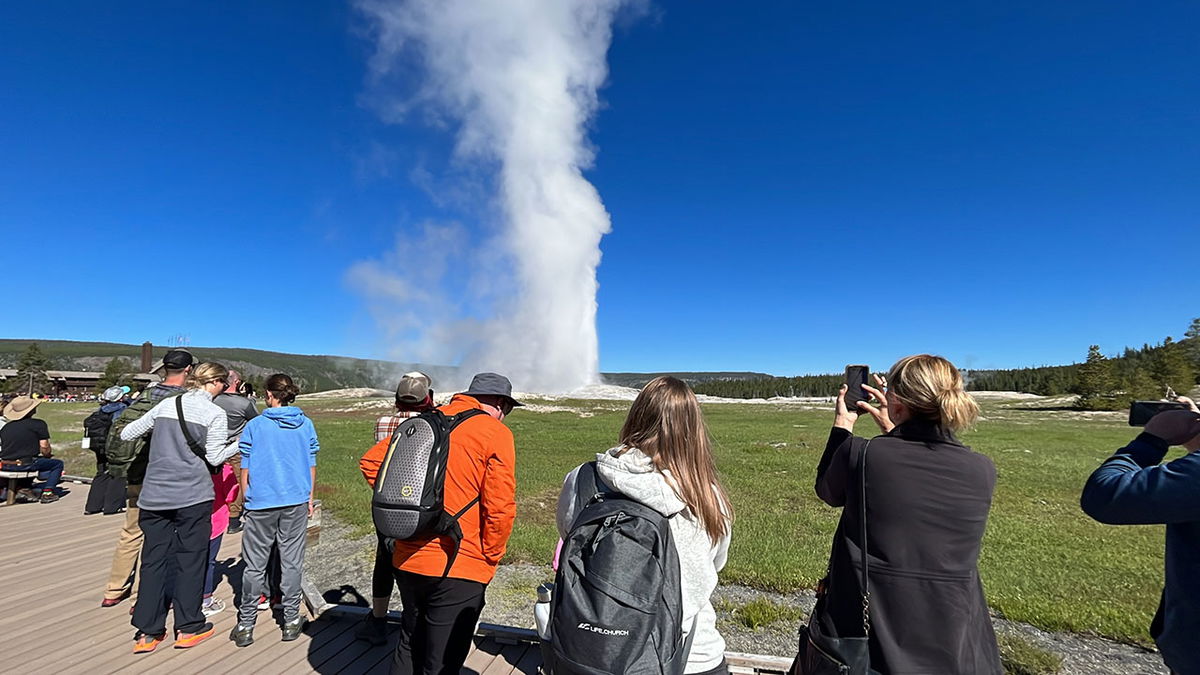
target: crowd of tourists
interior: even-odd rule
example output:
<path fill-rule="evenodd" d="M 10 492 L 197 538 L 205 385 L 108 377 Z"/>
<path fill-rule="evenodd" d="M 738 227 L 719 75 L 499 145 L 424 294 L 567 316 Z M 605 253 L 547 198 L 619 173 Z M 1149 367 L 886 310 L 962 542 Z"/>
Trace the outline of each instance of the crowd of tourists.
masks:
<path fill-rule="evenodd" d="M 286 374 L 267 378 L 263 411 L 235 373 L 216 363 L 197 363 L 187 350 L 170 350 L 157 367 L 163 380 L 134 400 L 108 390 L 89 430 L 99 472 L 86 513 L 126 511 L 102 605 L 110 608 L 133 596 L 134 653 L 153 652 L 167 637 L 167 611 L 174 612 L 174 647 L 191 648 L 215 634 L 208 617 L 225 609 L 213 595 L 216 558 L 223 534 L 240 531 L 244 573 L 236 624 L 229 637 L 240 648 L 254 643 L 257 611 L 276 605 L 282 609 L 282 640 L 295 640 L 302 631 L 300 579 L 320 446 L 313 424 L 293 402 L 300 391 Z M 902 359 L 847 405 L 847 386 L 836 397 L 832 429 L 817 467 L 815 490 L 820 499 L 842 510 L 814 610 L 802 631 L 793 673 L 1003 673 L 978 565 L 997 475 L 993 461 L 964 445 L 955 435 L 975 422 L 980 412 L 953 364 L 938 356 L 917 355 Z M 550 613 L 537 615 L 546 673 L 652 672 L 709 675 L 729 672 L 711 598 L 730 546 L 735 510 L 718 472 L 701 408 L 689 386 L 672 376 L 650 380 L 634 401 L 614 445 L 566 474 L 557 505 L 556 584 L 538 590 Z M 379 534 L 372 577 L 371 607 L 356 636 L 375 644 L 386 643 L 389 598 L 398 590 L 402 608 L 392 673 L 458 673 L 467 656 L 489 585 L 503 556 L 516 518 L 516 447 L 504 419 L 519 405 L 507 377 L 478 373 L 468 388 L 437 408 L 431 379 L 411 372 L 396 386 L 395 413 L 376 420 L 373 443 L 360 460 Z M 1166 524 L 1166 584 L 1152 630 L 1166 664 L 1174 673 L 1200 673 L 1200 604 L 1200 409 L 1184 398 L 1191 409 L 1161 412 L 1088 478 L 1081 499 L 1084 512 L 1103 523 Z M 46 424 L 33 415 L 38 401 L 21 398 L 7 404 L 0 433 L 0 459 L 38 470 L 44 481 L 38 501 L 54 501 L 63 463 L 52 458 Z M 871 438 L 854 433 L 863 414 L 879 429 Z M 1187 448 L 1187 456 L 1162 464 L 1171 445 Z"/>

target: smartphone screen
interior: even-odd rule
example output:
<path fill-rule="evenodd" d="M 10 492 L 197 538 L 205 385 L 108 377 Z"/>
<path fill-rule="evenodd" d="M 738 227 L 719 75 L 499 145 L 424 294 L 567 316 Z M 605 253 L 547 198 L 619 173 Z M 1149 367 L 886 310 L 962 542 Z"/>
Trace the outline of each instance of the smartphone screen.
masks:
<path fill-rule="evenodd" d="M 845 372 L 845 381 L 847 388 L 845 399 L 847 409 L 851 411 L 858 411 L 857 402 L 869 400 L 870 396 L 866 391 L 862 389 L 862 385 L 868 384 L 869 366 L 865 365 L 847 365 Z"/>
<path fill-rule="evenodd" d="M 1185 404 L 1172 401 L 1132 401 L 1130 409 L 1128 424 L 1136 427 L 1143 426 L 1154 416 L 1161 412 L 1168 410 L 1186 409 L 1189 407 Z"/>

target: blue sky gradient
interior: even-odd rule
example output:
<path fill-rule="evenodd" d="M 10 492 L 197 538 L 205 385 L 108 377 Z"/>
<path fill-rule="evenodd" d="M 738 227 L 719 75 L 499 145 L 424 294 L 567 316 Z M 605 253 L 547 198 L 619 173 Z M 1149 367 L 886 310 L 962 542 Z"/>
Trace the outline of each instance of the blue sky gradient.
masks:
<path fill-rule="evenodd" d="M 1197 3 L 717 3 L 666 1 L 619 25 L 610 54 L 610 79 L 591 136 L 598 158 L 589 174 L 612 216 L 613 232 L 603 240 L 598 319 L 602 370 L 759 370 L 782 375 L 838 371 L 848 361 L 883 366 L 910 352 L 934 351 L 970 367 L 1011 367 L 1080 361 L 1094 342 L 1110 353 L 1182 333 L 1200 310 L 1191 284 L 1200 240 L 1200 51 Z M 16 4 L 0 12 L 0 245 L 10 306 L 0 336 L 137 342 L 186 333 L 194 344 L 375 357 L 391 355 L 361 296 L 345 280 L 353 263 L 374 258 L 428 220 L 456 220 L 482 233 L 494 218 L 478 200 L 462 200 L 464 169 L 451 159 L 452 133 L 422 114 L 385 124 L 365 94 L 370 43 L 352 6 L 336 3 L 131 3 L 49 2 Z"/>

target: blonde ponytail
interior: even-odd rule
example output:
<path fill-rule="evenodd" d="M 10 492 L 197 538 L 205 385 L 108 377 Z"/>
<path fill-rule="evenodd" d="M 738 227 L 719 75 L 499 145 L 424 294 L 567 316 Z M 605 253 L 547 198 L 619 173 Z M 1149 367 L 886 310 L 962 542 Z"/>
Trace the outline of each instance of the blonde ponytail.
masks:
<path fill-rule="evenodd" d="M 970 427 L 978 418 L 979 408 L 974 399 L 965 391 L 961 375 L 956 367 L 943 357 L 925 354 L 904 357 L 892 367 L 887 378 L 889 391 L 903 402 L 911 410 L 914 417 L 934 421 L 944 428 L 954 432 Z"/>

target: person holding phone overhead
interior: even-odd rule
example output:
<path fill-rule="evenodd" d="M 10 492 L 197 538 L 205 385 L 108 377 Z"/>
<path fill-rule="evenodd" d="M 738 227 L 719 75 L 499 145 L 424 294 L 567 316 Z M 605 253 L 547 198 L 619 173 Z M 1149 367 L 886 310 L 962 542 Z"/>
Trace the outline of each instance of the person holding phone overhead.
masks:
<path fill-rule="evenodd" d="M 837 397 L 834 424 L 817 471 L 816 492 L 829 506 L 843 507 L 831 554 L 828 577 L 823 581 L 813 619 L 822 634 L 839 638 L 861 638 L 867 632 L 871 671 L 879 673 L 917 673 L 1001 674 L 1002 667 L 977 565 L 997 475 L 992 460 L 963 445 L 954 434 L 976 421 L 979 406 L 964 390 L 959 369 L 943 358 L 922 353 L 899 360 L 884 377 L 874 376 L 875 386 L 861 385 L 878 403 L 878 408 L 860 400 L 852 410 L 846 406 L 848 387 L 843 385 Z M 868 440 L 852 434 L 859 414 L 870 414 L 883 434 Z M 868 589 L 860 588 L 864 550 L 869 563 Z M 861 498 L 865 497 L 866 542 L 861 541 Z M 868 607 L 864 613 L 864 590 L 869 592 Z"/>

